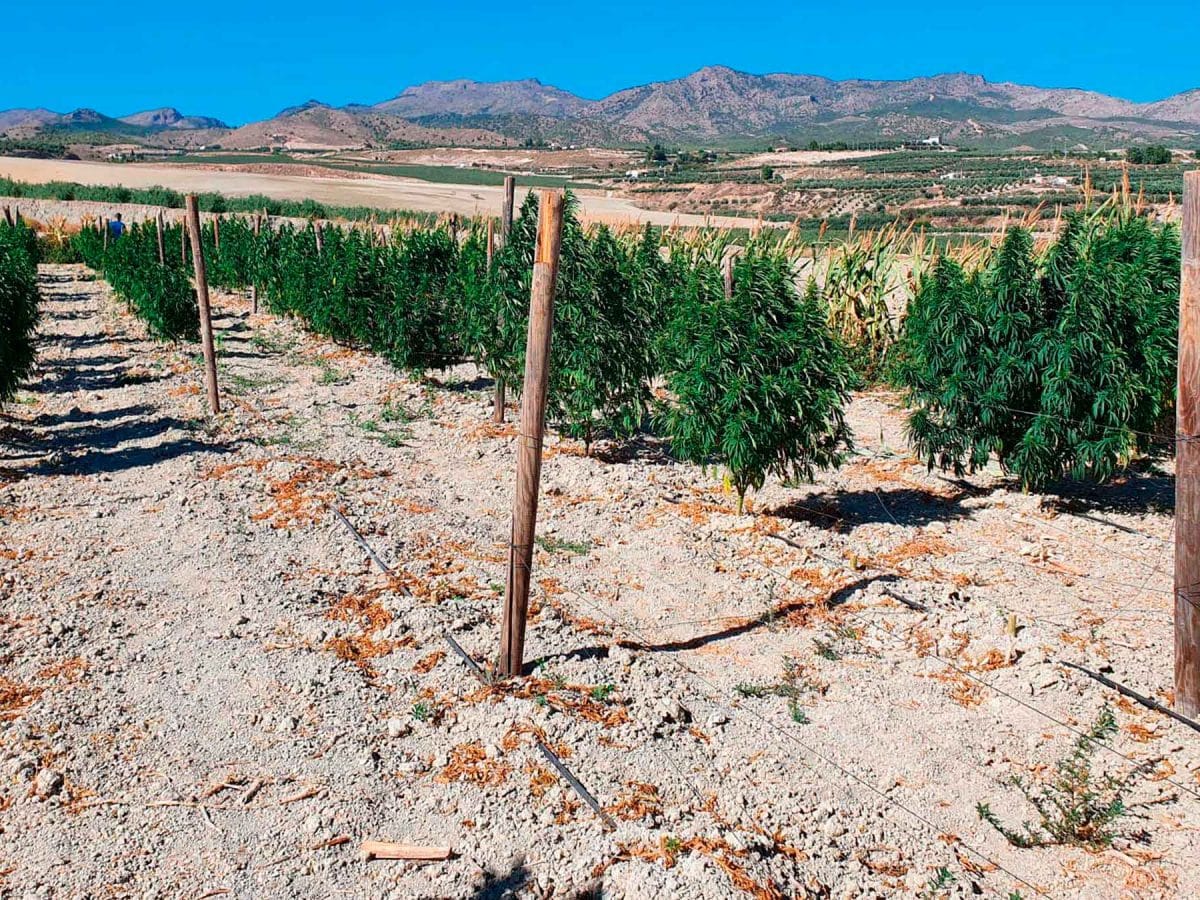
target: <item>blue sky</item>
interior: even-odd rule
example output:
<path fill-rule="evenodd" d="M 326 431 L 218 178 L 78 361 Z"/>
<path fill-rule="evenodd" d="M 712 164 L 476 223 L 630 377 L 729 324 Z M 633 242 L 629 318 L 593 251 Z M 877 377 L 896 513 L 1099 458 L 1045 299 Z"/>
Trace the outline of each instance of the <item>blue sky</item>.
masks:
<path fill-rule="evenodd" d="M 992 80 L 1093 89 L 1135 100 L 1151 100 L 1200 86 L 1196 0 L 1163 0 L 1145 7 L 1122 0 L 1028 0 L 898 3 L 894 0 L 744 4 L 703 0 L 570 5 L 529 0 L 518 3 L 443 0 L 439 2 L 216 0 L 196 4 L 156 0 L 60 0 L 52 4 L 10 2 L 5 12 L 0 107 L 45 106 L 62 112 L 83 105 L 117 116 L 164 104 L 238 123 L 271 116 L 282 108 L 314 97 L 330 103 L 379 102 L 420 81 L 461 77 L 488 80 L 534 77 L 591 98 L 626 86 L 681 76 L 710 63 L 758 73 L 785 71 L 835 77 L 900 78 L 951 71 L 971 71 Z"/>

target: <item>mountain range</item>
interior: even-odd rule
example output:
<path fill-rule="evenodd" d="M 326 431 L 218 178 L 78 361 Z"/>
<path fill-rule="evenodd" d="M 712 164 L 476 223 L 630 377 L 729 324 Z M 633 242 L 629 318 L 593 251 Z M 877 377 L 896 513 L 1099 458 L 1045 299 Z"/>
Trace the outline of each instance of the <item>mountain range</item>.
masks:
<path fill-rule="evenodd" d="M 1112 146 L 1151 141 L 1192 146 L 1200 142 L 1200 88 L 1152 103 L 1137 103 L 1082 89 L 1051 89 L 988 81 L 977 74 L 948 74 L 897 81 L 834 80 L 818 76 L 783 74 L 754 75 L 715 65 L 678 79 L 629 88 L 594 101 L 532 79 L 488 83 L 465 80 L 427 82 L 380 103 L 333 106 L 313 100 L 284 110 L 272 118 L 233 129 L 210 117 L 186 116 L 169 107 L 112 119 L 90 109 L 61 114 L 42 109 L 0 111 L 0 136 L 97 135 L 149 143 L 208 143 L 232 149 L 279 147 L 316 149 L 413 144 L 503 145 L 523 142 L 573 144 L 626 145 L 653 142 L 737 147 L 779 143 L 920 139 L 937 136 L 947 143 L 1048 148 L 1078 144 Z"/>

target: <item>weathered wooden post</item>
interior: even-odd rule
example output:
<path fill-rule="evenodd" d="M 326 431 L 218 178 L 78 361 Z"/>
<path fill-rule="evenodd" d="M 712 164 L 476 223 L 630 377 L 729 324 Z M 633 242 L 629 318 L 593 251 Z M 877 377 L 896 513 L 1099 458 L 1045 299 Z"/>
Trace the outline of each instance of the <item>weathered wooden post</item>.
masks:
<path fill-rule="evenodd" d="M 525 373 L 520 410 L 516 486 L 510 544 L 508 572 L 499 656 L 497 670 L 504 676 L 514 677 L 522 674 L 527 611 L 535 535 L 550 357 L 554 296 L 560 252 L 564 197 L 559 191 L 543 190 L 541 194 L 528 326 Z"/>
<path fill-rule="evenodd" d="M 160 265 L 165 266 L 164 220 L 162 211 L 160 209 L 156 215 L 156 236 L 158 257 Z"/>
<path fill-rule="evenodd" d="M 255 253 L 257 259 L 259 247 L 258 247 L 261 230 L 261 221 L 259 216 L 255 214 L 252 219 L 252 225 L 256 248 Z M 250 289 L 251 293 L 252 309 L 253 314 L 258 314 L 258 285 L 256 283 L 251 285 Z"/>
<path fill-rule="evenodd" d="M 205 363 L 208 398 L 211 411 L 215 414 L 220 412 L 220 402 L 217 384 L 216 363 L 207 280 L 197 199 L 193 193 L 186 196 L 186 212 L 187 220 L 185 231 L 190 233 L 199 311 L 202 346 Z"/>
<path fill-rule="evenodd" d="M 107 251 L 109 242 L 110 226 L 109 220 L 103 218 L 102 223 L 102 232 L 103 250 Z"/>
<path fill-rule="evenodd" d="M 507 244 L 513 220 L 515 199 L 515 177 L 510 175 L 504 178 L 504 196 L 501 215 L 500 226 L 499 246 L 503 248 Z M 502 424 L 505 419 L 506 387 L 502 377 L 495 375 L 495 382 L 493 412 L 493 423 Z M 489 230 L 489 254 L 493 251 Z M 491 260 L 489 255 L 489 269 Z M 489 229 L 491 225 L 489 220 Z"/>
<path fill-rule="evenodd" d="M 744 253 L 744 248 L 736 244 L 731 244 L 726 247 L 722 257 L 721 268 L 724 285 L 724 295 L 726 300 L 732 300 L 734 286 L 734 266 L 737 258 Z"/>
<path fill-rule="evenodd" d="M 1178 712 L 1192 718 L 1200 716 L 1200 171 L 1186 172 L 1183 208 L 1182 275 L 1179 314 L 1178 349 L 1178 392 L 1177 401 L 1174 605 L 1175 621 L 1175 705 Z"/>
<path fill-rule="evenodd" d="M 321 256 L 323 252 L 323 232 L 320 224 L 314 221 L 313 225 L 315 237 L 316 251 L 318 256 Z"/>
<path fill-rule="evenodd" d="M 220 217 L 215 215 L 213 219 L 214 241 L 214 252 L 218 254 L 220 253 Z"/>

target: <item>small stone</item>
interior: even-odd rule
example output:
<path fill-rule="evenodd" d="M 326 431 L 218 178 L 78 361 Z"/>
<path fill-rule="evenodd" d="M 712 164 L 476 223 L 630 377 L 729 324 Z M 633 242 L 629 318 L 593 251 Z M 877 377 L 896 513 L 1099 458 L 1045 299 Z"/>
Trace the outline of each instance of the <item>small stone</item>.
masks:
<path fill-rule="evenodd" d="M 398 738 L 403 737 L 411 733 L 411 724 L 403 719 L 395 718 L 390 718 L 387 722 L 387 732 L 390 738 Z"/>
<path fill-rule="evenodd" d="M 59 773 L 50 769 L 42 769 L 36 774 L 34 786 L 37 796 L 42 799 L 46 799 L 59 793 L 64 785 L 64 777 Z"/>

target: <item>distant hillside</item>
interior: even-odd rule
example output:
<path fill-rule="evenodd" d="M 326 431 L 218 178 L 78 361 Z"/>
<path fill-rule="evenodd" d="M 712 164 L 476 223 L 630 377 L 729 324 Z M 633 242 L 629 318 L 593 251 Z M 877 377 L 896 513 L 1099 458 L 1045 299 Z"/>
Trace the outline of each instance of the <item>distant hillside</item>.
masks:
<path fill-rule="evenodd" d="M 1136 103 L 1081 89 L 1051 89 L 988 81 L 978 74 L 946 74 L 899 81 L 835 80 L 813 75 L 776 74 L 756 75 L 712 65 L 682 78 L 629 88 L 594 101 L 532 79 L 487 83 L 464 80 L 430 82 L 408 88 L 388 101 L 335 107 L 314 100 L 287 109 L 270 119 L 230 130 L 213 118 L 182 115 L 170 106 L 114 119 L 88 109 L 61 115 L 42 108 L 0 111 L 0 136 L 23 137 L 40 134 L 89 134 L 171 146 L 218 143 L 229 148 L 339 149 L 403 144 L 501 146 L 514 143 L 629 145 L 656 141 L 732 146 L 847 140 L 900 140 L 935 137 L 962 144 L 1048 148 L 1073 145 L 1116 146 L 1151 141 L 1188 146 L 1200 143 L 1200 88 L 1152 103 Z"/>
<path fill-rule="evenodd" d="M 151 128 L 169 128 L 185 130 L 192 129 L 228 129 L 227 125 L 218 119 L 202 116 L 186 116 L 170 106 L 120 117 L 120 121 L 127 124 Z"/>
<path fill-rule="evenodd" d="M 504 146 L 513 142 L 503 134 L 485 129 L 465 127 L 428 127 L 401 117 L 382 113 L 373 107 L 335 108 L 316 101 L 287 109 L 271 119 L 237 128 L 220 139 L 221 146 L 230 149 L 253 149 L 271 147 L 285 147 L 293 149 L 343 149 L 394 144 Z"/>
<path fill-rule="evenodd" d="M 588 106 L 589 102 L 570 93 L 541 83 L 535 79 L 516 81 L 483 83 L 466 80 L 431 82 L 408 88 L 395 98 L 373 106 L 375 110 L 410 119 L 439 115 L 484 116 L 528 116 L 558 118 L 569 118 Z"/>

